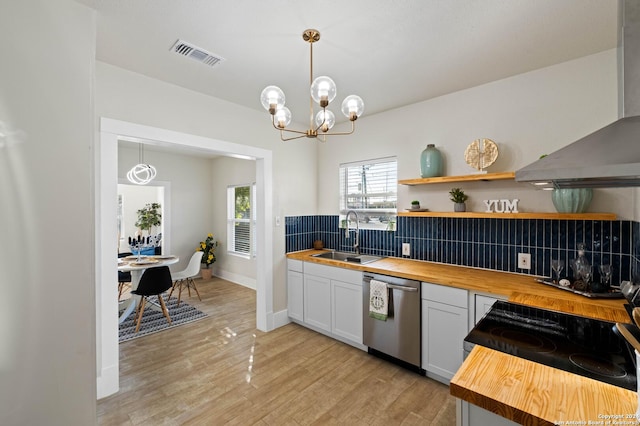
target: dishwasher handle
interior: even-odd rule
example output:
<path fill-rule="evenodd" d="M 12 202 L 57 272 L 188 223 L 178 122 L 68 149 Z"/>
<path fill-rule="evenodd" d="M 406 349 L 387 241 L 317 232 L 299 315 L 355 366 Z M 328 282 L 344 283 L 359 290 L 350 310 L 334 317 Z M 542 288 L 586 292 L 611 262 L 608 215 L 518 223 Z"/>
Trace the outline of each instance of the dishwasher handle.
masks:
<path fill-rule="evenodd" d="M 387 284 L 387 288 L 404 291 L 411 292 L 417 292 L 419 288 L 415 287 L 403 286 L 401 285 Z"/>

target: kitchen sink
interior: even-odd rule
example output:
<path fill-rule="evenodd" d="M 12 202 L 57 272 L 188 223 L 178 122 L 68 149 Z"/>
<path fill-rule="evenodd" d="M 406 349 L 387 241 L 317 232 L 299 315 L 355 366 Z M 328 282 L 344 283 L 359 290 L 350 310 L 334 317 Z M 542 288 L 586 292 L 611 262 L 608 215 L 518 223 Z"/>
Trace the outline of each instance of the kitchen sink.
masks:
<path fill-rule="evenodd" d="M 360 254 L 348 252 L 332 251 L 326 251 L 328 252 L 319 253 L 311 256 L 315 257 L 352 263 L 367 264 L 379 260 L 384 258 L 379 256 Z"/>

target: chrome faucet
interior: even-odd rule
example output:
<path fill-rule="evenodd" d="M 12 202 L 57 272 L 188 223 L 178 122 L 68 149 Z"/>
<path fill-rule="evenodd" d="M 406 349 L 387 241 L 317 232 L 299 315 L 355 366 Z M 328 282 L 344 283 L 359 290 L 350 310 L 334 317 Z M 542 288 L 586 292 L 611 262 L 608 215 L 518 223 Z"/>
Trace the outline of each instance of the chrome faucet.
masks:
<path fill-rule="evenodd" d="M 345 238 L 349 238 L 350 231 L 349 222 L 349 216 L 350 216 L 352 212 L 354 216 L 355 214 L 356 222 L 356 232 L 355 241 L 353 247 L 356 253 L 360 255 L 359 236 L 359 218 L 357 212 L 354 210 L 349 210 L 346 215 L 346 223 Z"/>

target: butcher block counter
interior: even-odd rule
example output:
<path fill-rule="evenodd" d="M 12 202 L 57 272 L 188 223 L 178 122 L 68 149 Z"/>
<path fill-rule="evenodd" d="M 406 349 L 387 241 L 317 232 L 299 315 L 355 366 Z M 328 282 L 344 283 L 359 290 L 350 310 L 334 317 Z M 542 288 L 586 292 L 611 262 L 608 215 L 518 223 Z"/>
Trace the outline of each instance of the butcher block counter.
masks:
<path fill-rule="evenodd" d="M 567 372 L 476 345 L 451 381 L 450 386 L 450 394 L 522 425 L 593 425 L 636 424 L 635 415 L 638 405 L 638 397 L 636 392 Z"/>
<path fill-rule="evenodd" d="M 309 262 L 313 262 L 350 269 L 382 274 L 454 287 L 482 293 L 508 297 L 510 301 L 553 310 L 610 321 L 630 322 L 629 317 L 624 308 L 625 299 L 591 299 L 535 282 L 533 276 L 414 260 L 390 257 L 367 264 L 362 264 L 312 257 L 327 250 L 306 250 L 287 254 L 287 258 Z"/>
<path fill-rule="evenodd" d="M 546 366 L 484 347 L 476 345 L 451 381 L 450 390 L 452 395 L 519 423 L 529 425 L 582 424 L 632 424 L 638 405 L 637 393 L 609 384 Z M 312 257 L 323 250 L 306 250 L 287 254 L 287 258 L 351 269 L 395 276 L 506 297 L 512 302 L 614 322 L 631 322 L 624 308 L 625 299 L 591 299 L 535 282 L 533 276 L 450 265 L 392 257 L 386 258 L 364 265 Z"/>

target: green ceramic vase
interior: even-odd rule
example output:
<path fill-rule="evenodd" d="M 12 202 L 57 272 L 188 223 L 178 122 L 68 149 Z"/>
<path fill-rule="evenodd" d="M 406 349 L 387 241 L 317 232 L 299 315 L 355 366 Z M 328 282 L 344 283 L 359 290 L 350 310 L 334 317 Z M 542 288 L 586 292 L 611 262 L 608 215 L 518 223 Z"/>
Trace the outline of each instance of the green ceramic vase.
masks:
<path fill-rule="evenodd" d="M 554 189 L 552 192 L 552 201 L 557 211 L 561 213 L 584 213 L 587 209 L 592 199 L 593 193 L 592 188 L 565 188 L 563 189 Z"/>
<path fill-rule="evenodd" d="M 425 178 L 432 177 L 437 177 L 442 175 L 442 156 L 439 150 L 435 146 L 434 144 L 428 144 L 425 150 L 422 151 L 421 156 L 421 177 Z"/>

